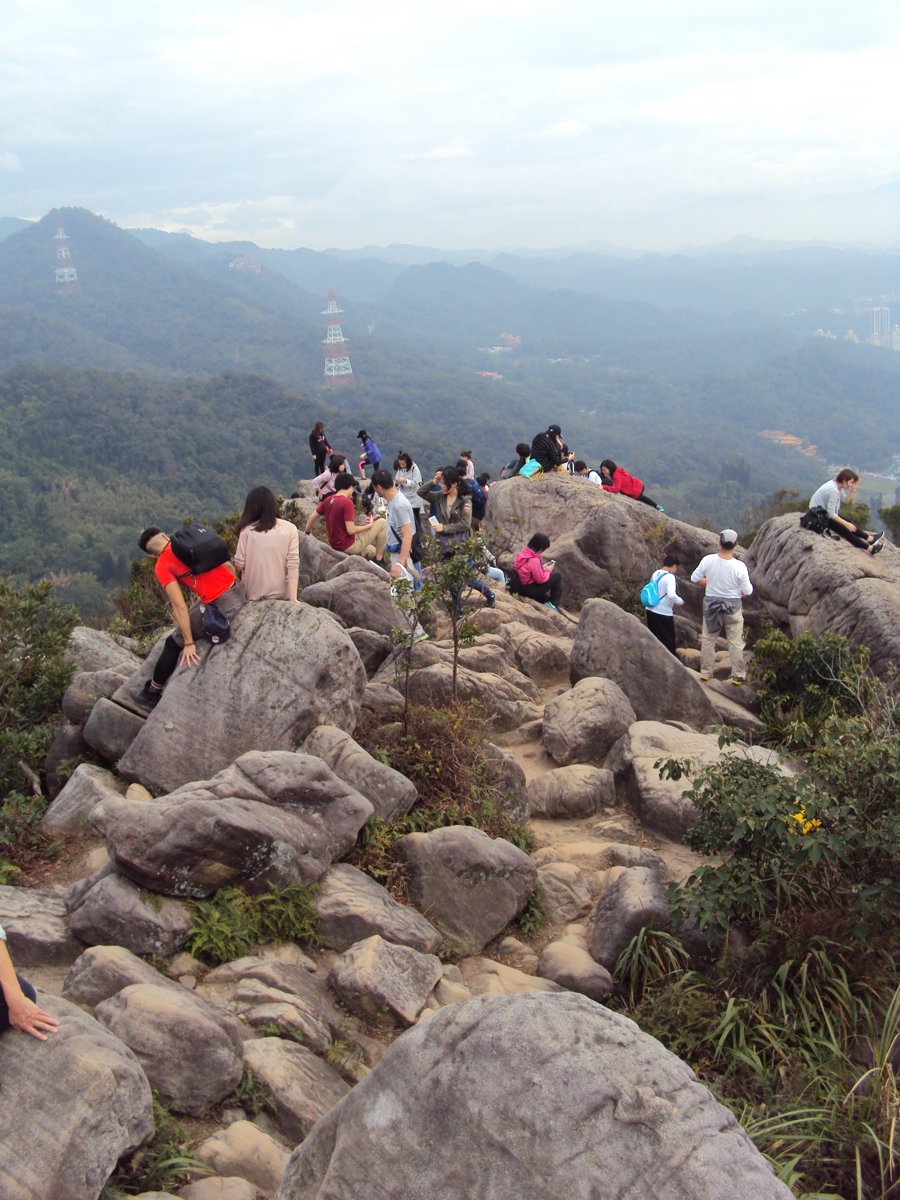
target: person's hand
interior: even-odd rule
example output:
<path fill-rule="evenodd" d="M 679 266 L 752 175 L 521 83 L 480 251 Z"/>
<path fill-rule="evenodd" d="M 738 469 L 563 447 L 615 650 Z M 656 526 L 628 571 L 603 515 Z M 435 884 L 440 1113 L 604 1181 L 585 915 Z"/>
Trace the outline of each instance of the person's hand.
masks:
<path fill-rule="evenodd" d="M 60 1024 L 59 1020 L 42 1009 L 22 993 L 9 1004 L 9 1019 L 11 1027 L 23 1033 L 28 1034 L 40 1040 L 47 1040 L 47 1036 L 56 1032 Z"/>
<path fill-rule="evenodd" d="M 183 666 L 192 667 L 199 664 L 200 658 L 195 643 L 185 643 L 179 658 L 179 664 Z"/>
<path fill-rule="evenodd" d="M 433 531 L 436 533 L 441 533 L 443 530 L 443 526 L 440 522 L 435 522 L 432 526 Z"/>
<path fill-rule="evenodd" d="M 390 575 L 392 579 L 398 579 L 404 576 L 404 568 L 398 563 L 393 563 L 390 570 Z"/>

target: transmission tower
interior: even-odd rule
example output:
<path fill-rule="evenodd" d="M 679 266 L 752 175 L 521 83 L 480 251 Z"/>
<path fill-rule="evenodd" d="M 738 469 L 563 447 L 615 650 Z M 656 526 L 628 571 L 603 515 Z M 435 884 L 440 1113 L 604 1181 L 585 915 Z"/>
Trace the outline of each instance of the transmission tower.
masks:
<path fill-rule="evenodd" d="M 57 243 L 55 277 L 57 292 L 63 294 L 78 290 L 79 286 L 77 271 L 72 261 L 68 244 L 69 238 L 63 226 L 59 224 L 54 239 Z"/>
<path fill-rule="evenodd" d="M 324 375 L 326 382 L 347 384 L 353 382 L 353 373 L 347 349 L 347 340 L 344 336 L 340 322 L 340 314 L 344 311 L 337 307 L 336 297 L 334 293 L 329 293 L 326 297 L 327 305 L 322 314 L 326 319 L 326 336 L 323 342 L 325 348 Z"/>

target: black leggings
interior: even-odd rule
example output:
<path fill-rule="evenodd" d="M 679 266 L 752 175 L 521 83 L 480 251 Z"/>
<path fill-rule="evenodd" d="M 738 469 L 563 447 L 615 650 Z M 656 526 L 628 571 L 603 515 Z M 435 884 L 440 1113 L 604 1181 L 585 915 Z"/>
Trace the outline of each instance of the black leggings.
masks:
<path fill-rule="evenodd" d="M 860 533 L 855 526 L 852 530 L 848 529 L 839 522 L 829 517 L 828 522 L 828 527 L 830 531 L 845 539 L 858 548 L 867 549 L 870 543 L 868 537 L 864 534 Z"/>
<path fill-rule="evenodd" d="M 519 591 L 520 595 L 545 603 L 549 602 L 558 605 L 560 601 L 563 584 L 563 579 L 560 573 L 555 570 L 550 573 L 550 577 L 544 584 L 520 584 Z"/>
<path fill-rule="evenodd" d="M 636 499 L 641 502 L 647 504 L 655 509 L 658 508 L 657 502 L 649 496 L 642 490 L 641 494 Z"/>

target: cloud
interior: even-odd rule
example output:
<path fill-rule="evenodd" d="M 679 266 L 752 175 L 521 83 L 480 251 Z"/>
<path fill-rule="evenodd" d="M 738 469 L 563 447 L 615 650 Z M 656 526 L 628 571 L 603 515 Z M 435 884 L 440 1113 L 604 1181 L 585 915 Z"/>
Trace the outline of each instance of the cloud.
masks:
<path fill-rule="evenodd" d="M 0 152 L 0 171 L 5 171 L 11 173 L 21 173 L 23 168 L 18 154 L 6 152 Z"/>

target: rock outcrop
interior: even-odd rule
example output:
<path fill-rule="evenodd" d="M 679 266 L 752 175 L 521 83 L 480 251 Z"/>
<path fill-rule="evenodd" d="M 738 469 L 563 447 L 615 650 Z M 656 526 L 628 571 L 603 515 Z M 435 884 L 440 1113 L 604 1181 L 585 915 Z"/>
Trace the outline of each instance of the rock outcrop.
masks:
<path fill-rule="evenodd" d="M 887 543 L 879 555 L 872 557 L 842 539 L 832 539 L 801 529 L 798 514 L 788 514 L 768 520 L 760 529 L 747 555 L 747 562 L 755 586 L 768 613 L 795 636 L 808 631 L 818 637 L 830 632 L 845 635 L 853 646 L 868 646 L 872 667 L 880 674 L 900 664 L 900 551 Z"/>
<path fill-rule="evenodd" d="M 167 685 L 163 697 L 121 759 L 118 770 L 127 778 L 137 780 L 156 792 L 168 792 L 196 779 L 207 779 L 248 750 L 296 750 L 314 727 L 327 721 L 351 732 L 355 726 L 366 681 L 365 669 L 349 636 L 329 614 L 305 604 L 264 601 L 244 605 L 233 621 L 229 643 L 202 651 L 200 667 L 177 670 Z M 112 699 L 128 707 L 151 671 L 147 662 Z"/>
<path fill-rule="evenodd" d="M 373 1195 L 439 1197 L 443 1200 L 507 1200 L 511 1197 L 545 1200 L 566 1196 L 610 1200 L 637 1194 L 635 1187 L 676 1200 L 786 1200 L 791 1196 L 729 1112 L 698 1082 L 691 1069 L 625 1018 L 581 996 L 562 994 L 476 998 L 446 1007 L 396 1041 L 372 1073 L 314 1127 L 290 1159 L 276 1200 L 369 1200 Z"/>

